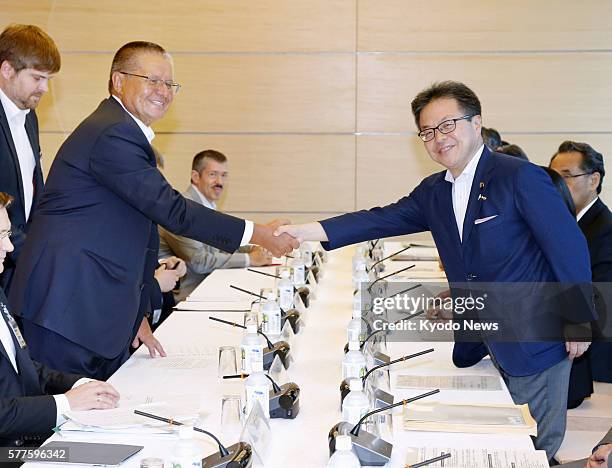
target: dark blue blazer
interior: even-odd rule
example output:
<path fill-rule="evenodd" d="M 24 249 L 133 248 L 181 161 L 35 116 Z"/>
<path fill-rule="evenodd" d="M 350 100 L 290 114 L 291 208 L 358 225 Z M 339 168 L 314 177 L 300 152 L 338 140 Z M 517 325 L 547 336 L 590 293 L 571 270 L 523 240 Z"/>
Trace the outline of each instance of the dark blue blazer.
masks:
<path fill-rule="evenodd" d="M 50 435 L 52 429 L 56 423 L 56 404 L 52 394 L 62 394 L 69 390 L 80 377 L 76 375 L 59 373 L 51 370 L 31 359 L 27 348 L 22 349 L 12 334 L 16 355 L 16 361 L 19 373 L 15 371 L 4 347 L 0 344 L 0 442 L 1 446 L 16 445 L 28 438 L 43 440 Z M 0 288 L 0 304 L 8 304 L 4 294 Z M 1 320 L 6 321 L 4 314 L 0 312 Z"/>
<path fill-rule="evenodd" d="M 3 106 L 0 103 L 0 191 L 8 193 L 14 197 L 14 201 L 8 209 L 8 213 L 12 224 L 12 233 L 11 240 L 15 247 L 14 251 L 8 254 L 4 264 L 5 268 L 0 277 L 0 284 L 7 292 L 12 278 L 17 260 L 22 248 L 29 225 L 25 218 L 24 203 L 24 194 L 22 178 L 17 154 L 13 139 Z M 35 160 L 35 165 L 33 181 L 34 189 L 31 214 L 36 210 L 43 187 L 43 178 L 40 161 L 41 153 L 39 142 L 38 122 L 36 114 L 33 110 L 27 114 L 25 122 L 26 132 L 32 148 Z"/>
<path fill-rule="evenodd" d="M 552 282 L 589 283 L 591 278 L 589 256 L 585 239 L 545 172 L 537 166 L 517 158 L 491 152 L 485 147 L 477 167 L 469 199 L 463 230 L 463 243 L 460 239 L 452 207 L 452 183 L 445 181 L 445 171 L 427 177 L 409 195 L 390 205 L 347 214 L 326 220 L 321 223 L 330 241 L 325 247 L 334 248 L 366 240 L 431 230 L 450 283 L 481 282 Z M 516 376 L 534 374 L 552 366 L 566 357 L 564 342 L 521 342 L 517 343 L 488 343 L 503 371 Z M 483 343 L 457 343 L 454 356 L 456 364 L 465 366 L 473 364 L 489 353 Z M 495 215 L 490 221 L 475 225 L 474 220 Z M 586 313 L 592 318 L 592 309 Z"/>
<path fill-rule="evenodd" d="M 61 147 L 54 161 L 23 250 L 9 297 L 14 311 L 22 318 L 56 333 L 108 359 L 114 358 L 127 349 L 147 307 L 141 302 L 150 298 L 158 246 L 157 223 L 172 232 L 192 238 L 230 252 L 239 247 L 244 230 L 244 220 L 211 210 L 184 198 L 172 188 L 157 168 L 153 149 L 136 123 L 115 99 L 111 97 L 102 102 L 97 109 L 78 126 Z"/>

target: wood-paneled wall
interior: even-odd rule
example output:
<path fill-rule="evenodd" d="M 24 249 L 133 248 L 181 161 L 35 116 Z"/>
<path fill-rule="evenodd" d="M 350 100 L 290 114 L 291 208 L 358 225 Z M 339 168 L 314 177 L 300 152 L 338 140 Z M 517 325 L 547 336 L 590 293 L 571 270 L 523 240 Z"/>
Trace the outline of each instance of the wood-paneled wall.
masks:
<path fill-rule="evenodd" d="M 41 139 L 47 168 L 65 136 L 105 98 L 109 67 L 114 51 L 125 42 L 140 39 L 158 42 L 174 55 L 176 80 L 184 85 L 165 118 L 154 126 L 157 133 L 154 143 L 166 157 L 165 176 L 180 191 L 187 185 L 192 155 L 203 148 L 215 148 L 229 155 L 231 181 L 222 205 L 227 211 L 258 220 L 282 216 L 302 221 L 389 202 L 409 192 L 424 176 L 441 169 L 429 159 L 416 135 L 409 102 L 420 89 L 435 81 L 451 79 L 467 82 L 482 100 L 484 125 L 497 128 L 506 140 L 519 144 L 535 163 L 546 164 L 560 142 L 568 138 L 588 142 L 606 155 L 612 150 L 612 23 L 612 3 L 594 0 L 545 2 L 520 1 L 500 3 L 477 0 L 472 2 L 408 0 L 208 0 L 83 2 L 79 0 L 6 0 L 0 4 L 0 28 L 11 22 L 39 24 L 56 40 L 62 53 L 62 69 L 40 107 Z M 604 184 L 603 198 L 612 202 L 612 181 Z"/>

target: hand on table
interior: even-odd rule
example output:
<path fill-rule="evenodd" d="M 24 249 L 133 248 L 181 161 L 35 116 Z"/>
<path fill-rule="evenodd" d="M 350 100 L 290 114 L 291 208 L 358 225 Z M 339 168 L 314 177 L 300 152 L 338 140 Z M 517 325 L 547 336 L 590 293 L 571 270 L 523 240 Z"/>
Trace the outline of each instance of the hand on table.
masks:
<path fill-rule="evenodd" d="M 167 356 L 161 344 L 155 337 L 152 332 L 148 321 L 145 316 L 142 321 L 137 334 L 132 343 L 132 347 L 137 348 L 139 347 L 141 342 L 148 348 L 151 357 L 156 357 L 157 353 L 162 357 Z"/>
<path fill-rule="evenodd" d="M 65 393 L 69 403 L 71 410 L 111 409 L 117 407 L 120 396 L 116 389 L 111 385 L 105 382 L 94 380 L 78 386 Z"/>

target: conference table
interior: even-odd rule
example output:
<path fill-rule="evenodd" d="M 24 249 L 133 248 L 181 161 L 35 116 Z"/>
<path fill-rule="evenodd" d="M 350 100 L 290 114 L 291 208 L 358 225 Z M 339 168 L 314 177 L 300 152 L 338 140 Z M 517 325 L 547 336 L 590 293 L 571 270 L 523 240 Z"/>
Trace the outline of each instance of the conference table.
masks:
<path fill-rule="evenodd" d="M 351 318 L 352 307 L 351 260 L 356 247 L 347 247 L 329 253 L 314 299 L 307 310 L 304 326 L 291 342 L 294 361 L 287 371 L 289 379 L 300 386 L 300 412 L 294 420 L 274 419 L 270 421 L 271 438 L 265 453 L 265 467 L 324 467 L 329 459 L 328 436 L 330 428 L 341 421 L 340 398 L 341 366 L 348 322 Z M 149 398 L 153 401 L 173 400 L 194 401 L 200 406 L 192 409 L 199 416 L 198 425 L 216 434 L 226 446 L 237 442 L 239 434 L 220 427 L 221 401 L 224 395 L 242 395 L 244 382 L 240 380 L 222 380 L 218 374 L 218 350 L 220 346 L 238 346 L 244 333 L 241 329 L 210 321 L 211 316 L 243 323 L 243 311 L 223 311 L 181 310 L 173 313 L 155 333 L 168 352 L 168 358 L 150 358 L 147 351 L 141 347 L 109 380 L 122 395 L 122 405 Z M 393 455 L 388 467 L 405 467 L 412 447 L 431 446 L 438 447 L 513 450 L 534 450 L 529 436 L 522 434 L 479 434 L 444 432 L 404 431 L 400 406 L 393 414 Z M 451 361 L 452 343 L 388 342 L 387 354 L 394 358 L 434 346 L 435 352 L 391 367 L 391 389 L 396 401 L 419 394 L 425 390 L 394 389 L 394 383 L 398 374 L 431 375 L 463 375 L 466 371 L 455 368 Z M 245 294 L 230 288 L 230 284 L 257 292 L 261 288 L 274 286 L 275 279 L 243 270 L 216 270 L 188 298 L 194 303 L 209 300 L 221 305 L 249 301 Z M 168 461 L 173 446 L 177 441 L 177 434 L 159 434 L 59 431 L 49 440 L 62 441 L 83 441 L 143 445 L 143 450 L 122 465 L 136 468 L 143 457 L 159 457 Z M 511 398 L 501 378 L 501 390 L 475 391 L 443 390 L 427 400 L 433 402 L 472 404 L 512 404 Z M 468 370 L 470 375 L 500 376 L 488 358 Z M 196 439 L 201 446 L 204 457 L 217 451 L 217 445 L 206 436 L 197 433 Z M 387 267 L 387 271 L 399 270 L 402 262 L 394 262 Z M 432 271 L 432 262 L 419 264 L 424 271 Z M 388 252 L 400 245 L 387 243 Z M 46 465 L 29 463 L 24 466 L 40 467 Z M 272 266 L 261 271 L 275 271 Z M 413 276 L 418 278 L 418 273 L 411 270 Z"/>

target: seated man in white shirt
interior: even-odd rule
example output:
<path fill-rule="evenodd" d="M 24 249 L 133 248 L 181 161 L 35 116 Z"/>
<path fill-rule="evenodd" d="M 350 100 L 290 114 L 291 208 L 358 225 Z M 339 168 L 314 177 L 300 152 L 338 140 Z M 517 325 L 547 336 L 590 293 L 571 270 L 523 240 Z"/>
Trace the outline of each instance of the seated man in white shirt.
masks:
<path fill-rule="evenodd" d="M 0 446 L 37 446 L 52 433 L 52 429 L 64 421 L 63 414 L 69 410 L 107 409 L 116 407 L 119 399 L 119 394 L 111 385 L 105 382 L 85 379 L 78 375 L 56 372 L 32 360 L 25 342 L 8 308 L 8 302 L 2 289 L 0 290 Z M 13 246 L 10 240 L 11 225 L 6 208 L 11 204 L 12 196 L 0 191 L 0 274 L 3 270 L 3 264 L 7 254 L 13 251 Z"/>
<path fill-rule="evenodd" d="M 159 258 L 166 258 L 173 255 L 184 260 L 187 265 L 187 274 L 181 280 L 179 293 L 175 296 L 177 301 L 183 301 L 206 276 L 216 269 L 223 268 L 242 268 L 250 266 L 263 266 L 271 263 L 272 257 L 268 251 L 258 246 L 247 246 L 232 254 L 229 254 L 195 240 L 173 234 L 159 226 L 160 242 Z M 225 155 L 217 151 L 208 149 L 200 152 L 194 156 L 192 164 L 191 179 L 191 184 L 182 195 L 211 209 L 216 209 L 216 204 L 223 192 L 229 176 L 227 159 Z"/>

